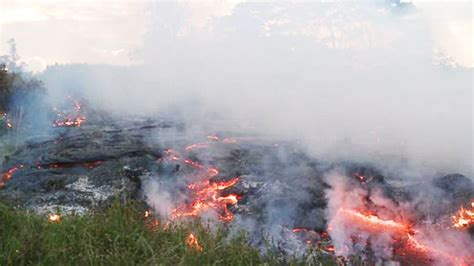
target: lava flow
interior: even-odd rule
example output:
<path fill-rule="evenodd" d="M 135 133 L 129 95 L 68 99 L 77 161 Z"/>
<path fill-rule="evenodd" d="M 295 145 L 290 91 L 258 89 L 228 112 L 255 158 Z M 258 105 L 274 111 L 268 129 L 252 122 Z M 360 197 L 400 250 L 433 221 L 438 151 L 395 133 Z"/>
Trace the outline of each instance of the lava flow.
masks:
<path fill-rule="evenodd" d="M 188 185 L 188 189 L 192 192 L 192 202 L 189 204 L 184 204 L 176 208 L 172 211 L 171 218 L 174 219 L 181 217 L 196 217 L 210 210 L 214 210 L 219 215 L 219 219 L 225 222 L 230 222 L 233 218 L 232 212 L 228 209 L 227 205 L 234 205 L 238 203 L 239 197 L 238 195 L 232 194 L 225 196 L 220 195 L 223 190 L 233 186 L 238 182 L 239 178 L 234 178 L 228 181 L 218 182 L 212 182 L 208 180 L 202 182 L 192 183 Z"/>
<path fill-rule="evenodd" d="M 453 222 L 453 227 L 458 228 L 466 228 L 474 225 L 474 199 L 471 203 L 471 210 L 465 209 L 462 205 L 459 211 L 454 215 L 452 216 Z"/>
<path fill-rule="evenodd" d="M 21 164 L 17 166 L 12 167 L 4 173 L 2 175 L 0 181 L 0 188 L 4 186 L 5 182 L 9 180 L 13 177 L 14 173 L 18 171 L 20 169 L 24 167 L 25 166 Z"/>
<path fill-rule="evenodd" d="M 391 220 L 384 220 L 373 214 L 365 214 L 356 210 L 353 210 L 341 208 L 337 214 L 342 216 L 349 225 L 362 231 L 374 234 L 390 233 L 393 239 L 394 243 L 402 243 L 402 247 L 398 249 L 404 251 L 400 254 L 419 254 L 426 257 L 439 259 L 450 265 L 469 265 L 473 263 L 472 258 L 459 258 L 437 248 L 422 243 L 417 237 L 417 232 L 407 223 Z M 328 231 L 336 230 L 335 226 L 331 222 L 328 227 Z"/>
<path fill-rule="evenodd" d="M 57 112 L 57 116 L 60 117 L 54 121 L 53 124 L 54 127 L 79 127 L 86 121 L 86 117 L 85 116 L 81 114 L 82 109 L 81 105 L 79 101 L 74 101 L 74 112 L 72 113 L 65 113 L 58 111 L 55 107 L 53 110 Z"/>
<path fill-rule="evenodd" d="M 167 159 L 173 161 L 181 161 L 186 165 L 196 170 L 195 176 L 204 180 L 192 183 L 187 186 L 190 200 L 173 209 L 171 212 L 170 218 L 173 220 L 184 217 L 197 217 L 210 211 L 212 211 L 218 215 L 218 219 L 227 223 L 233 221 L 233 215 L 228 206 L 237 204 L 240 198 L 237 194 L 232 194 L 225 195 L 223 191 L 233 186 L 239 181 L 238 176 L 227 181 L 215 182 L 210 179 L 219 175 L 219 170 L 214 167 L 207 167 L 195 161 L 188 159 L 184 159 L 175 151 L 168 148 L 165 152 L 165 156 L 159 160 Z M 185 151 L 189 151 L 196 148 L 202 148 L 207 147 L 207 143 L 197 143 L 185 147 Z M 207 138 L 211 141 L 218 141 L 220 140 L 217 136 L 213 135 Z"/>

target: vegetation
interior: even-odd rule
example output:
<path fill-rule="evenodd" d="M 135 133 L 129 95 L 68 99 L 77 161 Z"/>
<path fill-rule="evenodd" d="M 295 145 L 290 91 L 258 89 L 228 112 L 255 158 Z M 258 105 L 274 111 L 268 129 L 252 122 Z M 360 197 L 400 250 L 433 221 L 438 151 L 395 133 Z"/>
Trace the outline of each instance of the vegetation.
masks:
<path fill-rule="evenodd" d="M 26 97 L 32 93 L 39 91 L 44 92 L 45 90 L 41 82 L 25 73 L 23 65 L 19 61 L 20 58 L 17 53 L 15 41 L 12 39 L 8 41 L 10 47 L 10 51 L 8 55 L 0 56 L 0 113 L 8 112 L 12 105 L 13 98 L 16 97 L 20 99 Z"/>
<path fill-rule="evenodd" d="M 332 259 L 315 256 L 283 262 L 273 255 L 263 256 L 255 249 L 249 246 L 243 234 L 230 239 L 223 228 L 213 232 L 199 223 L 195 223 L 184 225 L 175 225 L 167 227 L 154 223 L 154 218 L 146 218 L 136 203 L 121 204 L 115 201 L 107 210 L 83 216 L 75 215 L 62 216 L 60 222 L 50 222 L 47 217 L 34 214 L 29 211 L 16 209 L 8 205 L 0 203 L 0 265 L 156 265 L 278 265 L 282 264 L 295 265 L 336 265 Z M 201 250 L 197 249 L 187 243 L 190 233 L 196 234 Z"/>
<path fill-rule="evenodd" d="M 35 215 L 27 211 L 15 209 L 0 203 L 0 265 L 24 265 L 28 264 L 47 265 L 184 265 L 248 265 L 275 264 L 259 255 L 257 251 L 247 245 L 244 237 L 239 237 L 229 240 L 222 229 L 213 234 L 207 229 L 197 224 L 182 226 L 175 226 L 165 229 L 161 226 L 151 226 L 138 207 L 133 204 L 123 205 L 116 203 L 103 212 L 82 216 L 72 215 L 65 217 L 59 222 L 50 222 L 46 217 Z M 186 241 L 191 231 L 196 236 L 203 251 L 198 251 L 194 248 L 188 246 Z"/>

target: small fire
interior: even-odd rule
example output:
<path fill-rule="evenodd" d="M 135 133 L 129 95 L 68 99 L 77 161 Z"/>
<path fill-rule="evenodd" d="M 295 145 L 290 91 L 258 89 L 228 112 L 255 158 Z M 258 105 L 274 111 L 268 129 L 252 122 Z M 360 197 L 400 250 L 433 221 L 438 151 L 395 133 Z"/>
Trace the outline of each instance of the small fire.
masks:
<path fill-rule="evenodd" d="M 197 238 L 195 234 L 191 233 L 187 236 L 186 242 L 189 248 L 193 249 L 197 252 L 199 252 L 203 250 L 203 247 L 199 245 L 198 239 Z"/>
<path fill-rule="evenodd" d="M 74 112 L 72 113 L 64 113 L 59 111 L 55 108 L 52 109 L 57 112 L 57 116 L 60 117 L 54 121 L 53 124 L 54 127 L 79 127 L 86 121 L 86 117 L 85 116 L 81 114 L 82 109 L 81 105 L 79 101 L 74 101 Z"/>
<path fill-rule="evenodd" d="M 454 215 L 452 216 L 453 222 L 453 227 L 458 228 L 466 228 L 471 226 L 474 225 L 474 199 L 471 203 L 471 210 L 465 209 L 462 205 L 459 211 Z"/>
<path fill-rule="evenodd" d="M 58 214 L 49 214 L 48 217 L 48 221 L 52 223 L 57 223 L 61 221 L 61 216 Z"/>

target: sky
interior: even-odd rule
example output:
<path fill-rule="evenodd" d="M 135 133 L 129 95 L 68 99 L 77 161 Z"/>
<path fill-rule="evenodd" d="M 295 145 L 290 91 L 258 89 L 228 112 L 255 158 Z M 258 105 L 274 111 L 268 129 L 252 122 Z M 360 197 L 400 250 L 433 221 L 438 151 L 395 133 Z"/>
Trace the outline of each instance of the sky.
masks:
<path fill-rule="evenodd" d="M 9 49 L 8 40 L 15 39 L 19 55 L 32 71 L 40 71 L 53 64 L 78 63 L 124 65 L 139 64 L 142 60 L 140 51 L 143 44 L 144 36 L 149 29 L 148 12 L 151 1 L 137 0 L 114 0 L 100 1 L 84 0 L 78 1 L 44 0 L 0 0 L 0 54 L 7 54 Z M 472 40 L 473 8 L 471 1 L 419 1 L 412 1 L 419 12 L 426 20 L 430 26 L 436 48 L 452 57 L 459 64 L 470 67 L 474 66 L 472 54 L 473 44 Z M 179 0 L 179 4 L 190 11 L 188 22 L 192 27 L 201 28 L 206 28 L 211 18 L 231 15 L 239 1 L 213 1 L 188 2 Z"/>

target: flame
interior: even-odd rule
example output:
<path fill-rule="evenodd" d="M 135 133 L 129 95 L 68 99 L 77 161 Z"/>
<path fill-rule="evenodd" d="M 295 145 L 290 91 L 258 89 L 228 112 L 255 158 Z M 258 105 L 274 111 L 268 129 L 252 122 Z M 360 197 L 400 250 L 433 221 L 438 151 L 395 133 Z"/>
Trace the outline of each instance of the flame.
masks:
<path fill-rule="evenodd" d="M 474 225 L 474 200 L 472 200 L 471 205 L 471 210 L 465 209 L 462 205 L 459 210 L 456 214 L 452 216 L 453 223 L 453 227 L 458 228 L 466 228 L 471 226 Z"/>
<path fill-rule="evenodd" d="M 199 245 L 199 243 L 197 238 L 194 233 L 190 233 L 187 238 L 186 241 L 187 244 L 189 248 L 193 249 L 197 252 L 199 252 L 203 250 L 203 247 Z"/>
<path fill-rule="evenodd" d="M 53 121 L 53 126 L 56 127 L 80 127 L 85 121 L 86 123 L 86 118 L 85 116 L 81 114 L 82 109 L 81 104 L 79 101 L 74 101 L 73 106 L 74 104 L 74 112 L 65 114 L 65 113 L 59 111 L 55 108 L 52 109 L 57 112 L 57 116 L 59 117 L 57 120 Z"/>
<path fill-rule="evenodd" d="M 60 214 L 49 214 L 48 217 L 48 221 L 52 223 L 57 223 L 61 221 L 61 218 Z"/>

